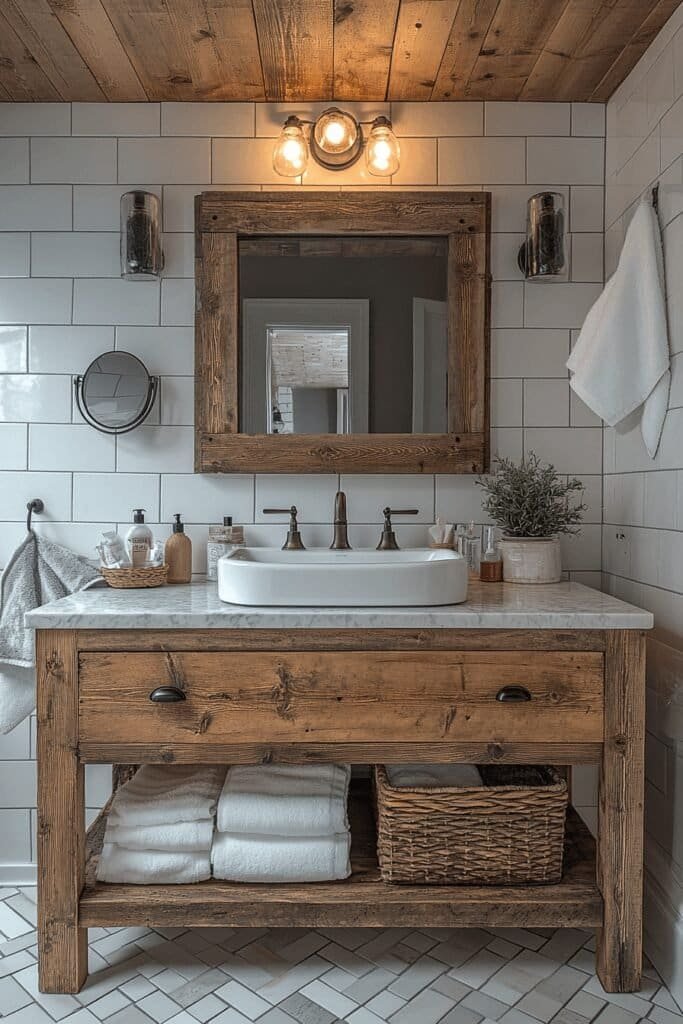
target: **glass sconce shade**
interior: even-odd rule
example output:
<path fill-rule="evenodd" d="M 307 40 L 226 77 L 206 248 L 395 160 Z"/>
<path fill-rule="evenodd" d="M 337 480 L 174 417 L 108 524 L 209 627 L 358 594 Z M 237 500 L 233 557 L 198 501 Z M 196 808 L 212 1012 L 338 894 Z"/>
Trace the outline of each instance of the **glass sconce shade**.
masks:
<path fill-rule="evenodd" d="M 520 249 L 518 260 L 520 268 L 527 279 L 558 280 L 566 279 L 568 270 L 565 246 L 565 228 L 566 222 L 563 194 L 555 192 L 541 192 L 529 198 L 527 212 L 527 232 L 525 241 Z"/>
<path fill-rule="evenodd" d="M 360 155 L 363 139 L 361 126 L 351 114 L 334 107 L 323 112 L 314 123 L 311 135 L 311 151 L 314 158 L 319 164 L 330 169 L 342 169 L 354 163 Z"/>
<path fill-rule="evenodd" d="M 400 146 L 392 128 L 391 122 L 385 117 L 377 117 L 373 123 L 368 139 L 366 149 L 366 162 L 369 173 L 379 176 L 388 176 L 397 172 L 400 165 Z"/>
<path fill-rule="evenodd" d="M 276 142 L 273 154 L 273 168 L 279 174 L 286 177 L 295 177 L 300 175 L 305 171 L 308 161 L 309 152 L 302 122 L 295 116 L 289 116 Z"/>
<path fill-rule="evenodd" d="M 159 198 L 152 193 L 135 190 L 122 195 L 120 205 L 121 255 L 121 276 L 127 280 L 153 280 L 158 278 L 163 268 L 163 255 L 161 243 L 161 206 Z"/>

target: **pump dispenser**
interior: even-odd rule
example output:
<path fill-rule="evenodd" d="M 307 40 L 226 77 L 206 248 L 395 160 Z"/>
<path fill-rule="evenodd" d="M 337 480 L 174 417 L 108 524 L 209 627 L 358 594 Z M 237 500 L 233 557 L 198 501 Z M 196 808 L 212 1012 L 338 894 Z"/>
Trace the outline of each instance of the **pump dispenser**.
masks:
<path fill-rule="evenodd" d="M 167 583 L 172 584 L 190 583 L 192 571 L 192 545 L 190 540 L 184 532 L 185 527 L 181 520 L 181 514 L 174 514 L 173 534 L 165 544 L 165 560 L 168 567 Z"/>
<path fill-rule="evenodd" d="M 132 567 L 143 567 L 149 559 L 153 541 L 152 531 L 145 524 L 144 509 L 134 509 L 133 514 L 133 525 L 126 534 L 126 546 Z"/>

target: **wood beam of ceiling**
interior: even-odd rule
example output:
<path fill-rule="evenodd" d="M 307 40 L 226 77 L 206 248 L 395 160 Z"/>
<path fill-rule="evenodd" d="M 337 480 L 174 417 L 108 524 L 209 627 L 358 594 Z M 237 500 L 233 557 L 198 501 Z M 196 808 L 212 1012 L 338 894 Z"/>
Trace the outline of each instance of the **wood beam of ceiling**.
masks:
<path fill-rule="evenodd" d="M 606 101 L 630 71 L 682 0 L 2 0 L 0 7 L 0 101 L 268 100 L 276 102 L 337 101 L 515 100 Z"/>

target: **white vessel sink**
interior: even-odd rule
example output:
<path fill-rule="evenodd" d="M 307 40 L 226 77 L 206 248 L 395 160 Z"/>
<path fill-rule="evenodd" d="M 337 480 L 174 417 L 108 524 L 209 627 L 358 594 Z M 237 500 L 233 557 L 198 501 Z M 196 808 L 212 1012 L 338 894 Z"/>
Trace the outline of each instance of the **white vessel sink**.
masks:
<path fill-rule="evenodd" d="M 464 602 L 467 597 L 468 572 L 465 560 L 453 551 L 422 549 L 392 551 L 308 549 L 303 551 L 268 548 L 239 548 L 218 560 L 218 595 L 222 601 L 240 605 L 269 606 L 358 607 L 425 606 L 446 605 Z"/>

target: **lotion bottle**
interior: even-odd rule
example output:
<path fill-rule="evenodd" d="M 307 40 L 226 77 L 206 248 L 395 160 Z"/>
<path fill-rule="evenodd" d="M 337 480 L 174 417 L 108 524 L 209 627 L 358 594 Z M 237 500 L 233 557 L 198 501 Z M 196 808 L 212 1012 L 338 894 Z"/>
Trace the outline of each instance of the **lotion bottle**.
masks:
<path fill-rule="evenodd" d="M 165 560 L 168 567 L 167 583 L 172 584 L 182 584 L 191 582 L 192 568 L 192 545 L 190 539 L 185 535 L 184 525 L 181 521 L 181 514 L 175 514 L 174 517 L 176 521 L 173 525 L 173 533 L 166 543 L 165 548 Z"/>
<path fill-rule="evenodd" d="M 153 536 L 151 531 L 144 521 L 145 509 L 134 509 L 133 525 L 126 534 L 126 546 L 132 567 L 143 567 L 149 559 L 153 541 Z"/>

